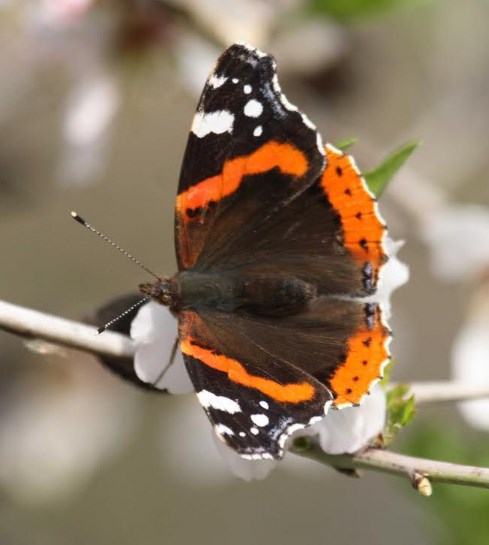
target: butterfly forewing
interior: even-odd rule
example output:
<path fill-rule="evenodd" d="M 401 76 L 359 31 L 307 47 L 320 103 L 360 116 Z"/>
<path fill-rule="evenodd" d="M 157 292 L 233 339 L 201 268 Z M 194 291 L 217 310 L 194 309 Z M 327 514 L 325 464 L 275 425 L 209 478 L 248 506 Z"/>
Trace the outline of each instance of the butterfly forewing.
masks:
<path fill-rule="evenodd" d="M 272 57 L 246 45 L 234 44 L 220 57 L 204 88 L 193 122 L 181 170 L 176 209 L 176 244 L 178 264 L 181 270 L 201 265 L 205 255 L 217 259 L 233 234 L 262 221 L 276 209 L 312 185 L 323 170 L 325 159 L 320 137 L 312 125 L 282 94 L 276 76 L 275 63 Z"/>

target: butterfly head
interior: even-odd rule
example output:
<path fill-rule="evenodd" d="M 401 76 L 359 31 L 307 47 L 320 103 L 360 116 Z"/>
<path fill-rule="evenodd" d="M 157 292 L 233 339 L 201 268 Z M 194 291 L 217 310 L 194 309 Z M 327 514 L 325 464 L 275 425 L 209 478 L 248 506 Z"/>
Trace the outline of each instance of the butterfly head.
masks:
<path fill-rule="evenodd" d="M 173 299 L 170 278 L 164 277 L 153 283 L 143 283 L 139 285 L 139 290 L 144 294 L 155 300 L 161 304 L 167 306 L 171 306 Z"/>

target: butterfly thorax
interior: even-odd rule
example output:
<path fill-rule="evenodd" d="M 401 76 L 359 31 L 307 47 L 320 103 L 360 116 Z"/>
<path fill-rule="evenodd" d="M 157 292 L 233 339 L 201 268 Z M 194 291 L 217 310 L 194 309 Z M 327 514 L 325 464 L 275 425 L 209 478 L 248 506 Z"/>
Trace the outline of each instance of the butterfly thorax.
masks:
<path fill-rule="evenodd" d="M 153 284 L 142 284 L 140 288 L 142 292 L 148 295 L 153 299 L 177 312 L 184 310 L 212 310 L 222 312 L 234 312 L 241 310 L 261 315 L 279 316 L 292 315 L 301 311 L 310 300 L 316 296 L 317 290 L 314 286 L 296 277 L 278 272 L 257 273 L 201 272 L 188 270 L 178 273 L 173 277 L 163 279 Z"/>

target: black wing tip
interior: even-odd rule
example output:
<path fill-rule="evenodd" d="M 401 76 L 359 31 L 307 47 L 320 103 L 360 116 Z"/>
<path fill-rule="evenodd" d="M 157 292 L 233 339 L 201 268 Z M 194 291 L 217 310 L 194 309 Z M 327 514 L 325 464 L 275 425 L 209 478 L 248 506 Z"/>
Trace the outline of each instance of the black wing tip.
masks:
<path fill-rule="evenodd" d="M 263 51 L 244 41 L 240 41 L 233 44 L 226 49 L 222 54 L 218 62 L 218 67 L 224 61 L 235 59 L 240 59 L 254 66 L 260 65 L 261 66 L 266 66 L 274 71 L 276 63 L 273 56 Z"/>
<path fill-rule="evenodd" d="M 242 51 L 247 51 L 247 52 L 259 57 L 269 57 L 270 55 L 262 51 L 256 47 L 244 41 L 239 41 L 231 45 L 228 49 L 236 48 Z"/>

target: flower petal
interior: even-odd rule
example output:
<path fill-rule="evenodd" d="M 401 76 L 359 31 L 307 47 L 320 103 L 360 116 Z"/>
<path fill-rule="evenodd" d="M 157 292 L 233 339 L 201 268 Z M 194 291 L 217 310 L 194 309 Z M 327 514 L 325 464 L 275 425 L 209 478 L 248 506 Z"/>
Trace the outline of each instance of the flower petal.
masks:
<path fill-rule="evenodd" d="M 452 370 L 455 379 L 468 384 L 489 384 L 489 294 L 487 286 L 475 293 L 474 300 L 476 305 L 472 310 L 472 314 L 467 322 L 460 330 L 454 342 L 452 353 Z M 489 399 L 463 402 L 458 404 L 460 411 L 469 424 L 482 429 L 489 430 Z"/>
<path fill-rule="evenodd" d="M 167 391 L 172 394 L 189 393 L 194 389 L 186 370 L 181 351 L 177 348 L 172 363 L 171 359 L 177 337 L 177 323 L 175 318 L 171 313 L 169 309 L 155 302 L 151 301 L 140 309 L 131 325 L 131 336 L 136 343 L 135 370 L 138 378 L 144 382 L 153 384 L 156 388 Z"/>
<path fill-rule="evenodd" d="M 278 460 L 269 459 L 257 460 L 252 460 L 246 459 L 241 456 L 219 439 L 215 433 L 212 433 L 214 441 L 218 450 L 226 464 L 234 475 L 248 481 L 265 479 L 269 474 L 278 464 Z"/>
<path fill-rule="evenodd" d="M 49 368 L 49 372 L 33 379 L 28 375 L 16 382 L 2 398 L 2 417 L 0 421 L 0 481 L 2 488 L 17 500 L 28 504 L 46 507 L 49 502 L 63 502 L 70 496 L 75 496 L 103 465 L 109 463 L 126 445 L 132 434 L 138 427 L 139 414 L 136 395 L 123 384 L 113 380 L 101 368 L 89 366 L 87 360 L 74 357 L 67 371 L 64 362 Z"/>
<path fill-rule="evenodd" d="M 390 301 L 391 295 L 396 289 L 407 283 L 409 279 L 409 270 L 408 266 L 397 258 L 397 254 L 404 244 L 404 241 L 393 241 L 390 237 L 386 237 L 385 241 L 385 245 L 389 258 L 387 262 L 382 269 L 380 279 L 376 293 L 366 299 L 368 301 L 377 302 L 381 304 L 385 320 L 389 319 L 391 315 L 391 305 Z"/>
<path fill-rule="evenodd" d="M 319 435 L 319 442 L 323 451 L 329 454 L 353 453 L 365 446 L 384 428 L 386 416 L 386 398 L 384 390 L 379 384 L 372 389 L 370 394 L 359 407 L 349 407 L 339 410 L 330 410 L 327 416 L 315 427 Z"/>
<path fill-rule="evenodd" d="M 431 250 L 431 265 L 434 272 L 439 278 L 449 281 L 458 280 L 465 276 L 477 274 L 480 270 L 489 266 L 489 208 L 476 205 L 447 206 L 431 218 L 424 232 L 424 237 Z"/>
<path fill-rule="evenodd" d="M 103 165 L 106 155 L 110 134 L 110 128 L 120 106 L 121 101 L 119 85 L 115 78 L 99 69 L 88 75 L 84 76 L 71 93 L 66 110 L 63 129 L 64 139 L 63 156 L 59 167 L 58 177 L 65 183 L 83 184 L 90 180 Z"/>

